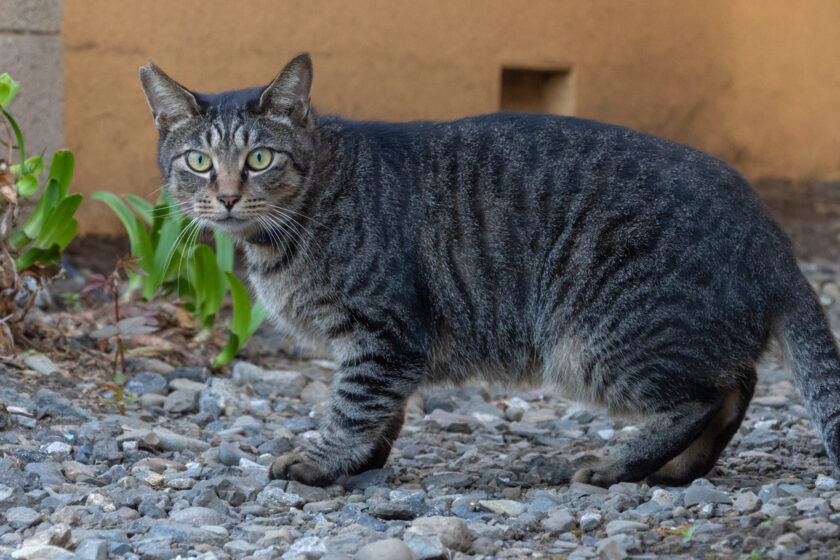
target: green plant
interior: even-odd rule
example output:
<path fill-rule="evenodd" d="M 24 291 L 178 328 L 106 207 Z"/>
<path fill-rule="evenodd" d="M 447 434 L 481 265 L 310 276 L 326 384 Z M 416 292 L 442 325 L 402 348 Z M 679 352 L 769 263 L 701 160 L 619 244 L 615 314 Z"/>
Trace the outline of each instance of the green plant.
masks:
<path fill-rule="evenodd" d="M 24 224 L 18 228 L 19 211 L 21 198 L 34 196 L 42 186 L 38 178 L 46 171 L 43 154 L 27 158 L 23 135 L 16 121 L 6 108 L 19 92 L 19 86 L 6 73 L 0 76 L 0 120 L 6 133 L 6 140 L 0 139 L 0 143 L 8 148 L 8 158 L 0 157 L 0 294 L 0 326 L 0 350 L 11 350 L 11 331 L 6 324 L 14 327 L 22 321 L 35 299 L 37 292 L 46 280 L 46 267 L 60 260 L 62 252 L 75 236 L 78 225 L 74 215 L 82 200 L 82 195 L 68 193 L 74 169 L 74 156 L 69 150 L 62 150 L 54 153 L 46 182 L 34 209 Z M 34 279 L 37 288 L 30 291 L 28 302 L 21 309 L 17 309 L 18 294 L 27 289 L 22 281 L 27 277 Z M 19 155 L 19 163 L 11 164 L 15 147 Z"/>
<path fill-rule="evenodd" d="M 234 248 L 232 240 L 221 232 L 214 232 L 215 252 L 210 246 L 196 241 L 202 227 L 199 221 L 185 219 L 164 192 L 155 206 L 137 195 L 127 195 L 123 198 L 108 192 L 97 192 L 91 197 L 108 205 L 119 217 L 128 234 L 133 256 L 142 258 L 140 264 L 146 275 L 130 274 L 129 290 L 139 289 L 144 299 L 150 300 L 158 295 L 176 295 L 185 299 L 186 305 L 205 329 L 212 329 L 229 289 L 233 300 L 233 316 L 227 344 L 215 360 L 216 368 L 229 362 L 267 316 L 260 303 L 252 304 L 244 287 L 232 273 L 234 261 Z"/>
<path fill-rule="evenodd" d="M 682 540 L 684 544 L 688 544 L 691 540 L 694 534 L 698 527 L 695 524 L 686 528 L 678 529 L 679 534 L 684 535 Z"/>
<path fill-rule="evenodd" d="M 121 318 L 119 303 L 120 298 L 121 272 L 144 275 L 146 273 L 139 267 L 139 257 L 124 257 L 119 259 L 113 271 L 107 276 L 100 274 L 93 275 L 90 282 L 83 290 L 83 294 L 96 290 L 101 290 L 106 294 L 113 294 L 114 310 L 115 316 L 113 325 L 109 325 L 92 332 L 91 336 L 107 343 L 112 341 L 114 348 L 114 354 L 112 370 L 112 376 L 113 382 L 100 382 L 101 385 L 114 391 L 115 396 L 111 401 L 118 406 L 122 415 L 125 415 L 126 403 L 130 396 L 125 391 L 126 375 L 125 350 L 124 341 L 133 335 L 151 333 L 158 329 L 148 323 L 147 318 L 142 316 L 136 317 Z"/>

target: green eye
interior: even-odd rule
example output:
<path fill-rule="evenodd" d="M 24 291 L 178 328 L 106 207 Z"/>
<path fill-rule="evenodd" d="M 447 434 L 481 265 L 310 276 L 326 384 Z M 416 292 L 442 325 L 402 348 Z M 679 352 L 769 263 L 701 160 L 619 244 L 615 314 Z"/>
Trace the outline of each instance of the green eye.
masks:
<path fill-rule="evenodd" d="M 207 172 L 212 166 L 212 162 L 210 157 L 206 154 L 198 151 L 193 150 L 186 153 L 186 159 L 188 166 L 193 170 L 197 172 Z"/>
<path fill-rule="evenodd" d="M 246 160 L 247 165 L 251 170 L 259 171 L 267 168 L 272 160 L 272 151 L 266 148 L 257 148 L 249 153 Z"/>

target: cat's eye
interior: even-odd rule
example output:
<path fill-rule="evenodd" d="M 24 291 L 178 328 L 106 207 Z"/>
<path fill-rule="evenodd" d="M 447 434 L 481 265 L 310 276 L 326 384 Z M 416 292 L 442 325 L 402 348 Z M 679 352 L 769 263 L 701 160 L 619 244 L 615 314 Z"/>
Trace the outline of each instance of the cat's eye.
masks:
<path fill-rule="evenodd" d="M 193 170 L 200 173 L 208 171 L 212 166 L 211 158 L 206 154 L 202 152 L 194 150 L 192 150 L 186 153 L 186 161 L 189 167 Z"/>
<path fill-rule="evenodd" d="M 266 169 L 270 165 L 273 156 L 271 150 L 264 148 L 258 148 L 251 151 L 246 158 L 246 165 L 252 170 L 258 171 Z"/>

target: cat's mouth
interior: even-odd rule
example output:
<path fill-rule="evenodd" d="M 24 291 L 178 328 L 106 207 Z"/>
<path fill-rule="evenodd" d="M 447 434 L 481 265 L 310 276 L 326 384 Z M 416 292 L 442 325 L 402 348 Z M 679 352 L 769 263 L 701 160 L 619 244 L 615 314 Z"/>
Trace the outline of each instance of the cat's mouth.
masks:
<path fill-rule="evenodd" d="M 229 234 L 238 235 L 246 234 L 246 235 L 256 228 L 251 219 L 246 219 L 230 215 L 227 216 L 210 218 L 210 221 L 213 226 Z"/>

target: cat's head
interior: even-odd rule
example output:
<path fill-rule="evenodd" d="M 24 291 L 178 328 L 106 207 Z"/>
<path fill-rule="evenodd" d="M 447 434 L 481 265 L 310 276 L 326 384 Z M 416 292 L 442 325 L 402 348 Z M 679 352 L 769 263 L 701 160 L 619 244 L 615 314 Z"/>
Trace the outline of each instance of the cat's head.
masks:
<path fill-rule="evenodd" d="M 271 228 L 286 213 L 293 212 L 302 197 L 312 160 L 313 117 L 310 105 L 312 66 L 309 55 L 305 53 L 294 58 L 268 86 L 215 94 L 201 94 L 190 91 L 173 80 L 152 63 L 140 69 L 141 82 L 160 135 L 158 159 L 166 187 L 183 213 L 189 217 L 197 218 L 238 238 L 245 239 Z"/>

